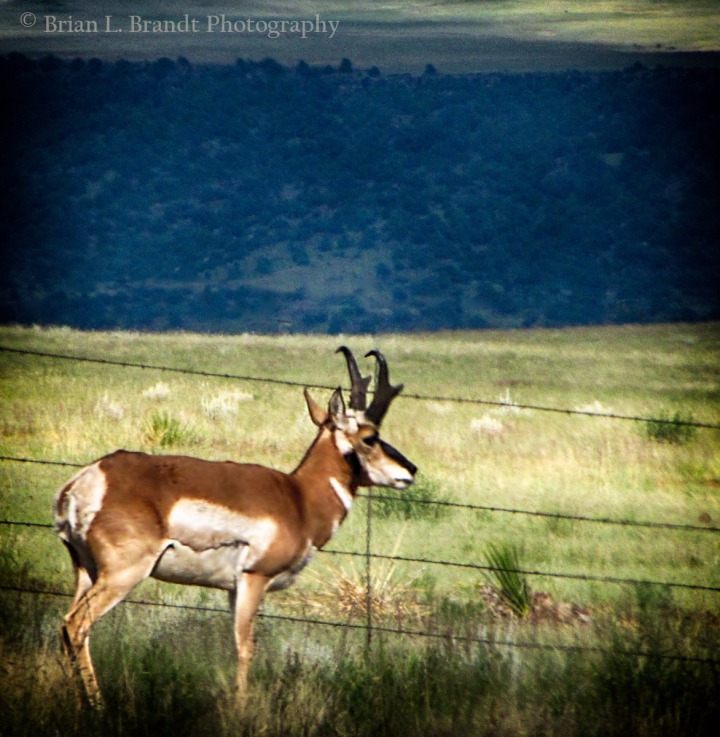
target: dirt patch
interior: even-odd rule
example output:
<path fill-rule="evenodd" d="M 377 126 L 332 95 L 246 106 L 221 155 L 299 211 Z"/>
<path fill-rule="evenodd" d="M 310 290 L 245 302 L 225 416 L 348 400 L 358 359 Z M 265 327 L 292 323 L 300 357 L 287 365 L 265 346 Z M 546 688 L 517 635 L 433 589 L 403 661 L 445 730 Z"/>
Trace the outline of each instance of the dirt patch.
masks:
<path fill-rule="evenodd" d="M 531 610 L 523 620 L 535 624 L 558 624 L 581 625 L 591 623 L 591 609 L 577 604 L 555 601 L 548 592 L 537 592 L 532 595 Z M 488 611 L 493 618 L 502 619 L 517 618 L 509 606 L 503 602 L 494 589 L 487 584 L 480 591 L 480 596 L 486 606 Z"/>

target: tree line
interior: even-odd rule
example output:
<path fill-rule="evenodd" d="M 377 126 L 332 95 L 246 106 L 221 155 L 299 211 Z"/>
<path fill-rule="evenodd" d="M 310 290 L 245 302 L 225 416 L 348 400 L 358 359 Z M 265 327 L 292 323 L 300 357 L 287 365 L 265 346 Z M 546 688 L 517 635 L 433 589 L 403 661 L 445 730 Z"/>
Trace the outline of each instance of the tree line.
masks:
<path fill-rule="evenodd" d="M 0 58 L 4 102 L 0 208 L 5 264 L 0 275 L 0 319 L 5 322 L 66 324 L 87 328 L 359 332 L 712 319 L 720 316 L 718 298 L 719 70 L 633 67 L 623 71 L 444 75 L 429 65 L 423 75 L 385 75 L 376 67 L 358 71 L 347 58 L 336 66 L 314 67 L 302 61 L 290 69 L 271 59 L 217 67 L 164 58 L 151 62 L 39 59 L 13 54 Z"/>

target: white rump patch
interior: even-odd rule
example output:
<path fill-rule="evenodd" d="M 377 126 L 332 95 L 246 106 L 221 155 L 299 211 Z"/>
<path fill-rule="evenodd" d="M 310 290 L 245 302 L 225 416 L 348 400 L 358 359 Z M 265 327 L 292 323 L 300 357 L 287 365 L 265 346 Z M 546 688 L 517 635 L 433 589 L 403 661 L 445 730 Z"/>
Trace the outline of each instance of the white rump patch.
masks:
<path fill-rule="evenodd" d="M 101 508 L 107 488 L 107 481 L 104 473 L 97 462 L 81 470 L 70 480 L 56 496 L 55 505 L 56 527 L 62 536 L 67 540 L 71 536 L 85 541 L 89 530 L 95 517 Z"/>
<path fill-rule="evenodd" d="M 199 552 L 208 550 L 234 546 L 249 546 L 248 554 L 244 562 L 245 567 L 251 567 L 264 556 L 278 533 L 277 523 L 269 518 L 254 518 L 241 514 L 221 505 L 197 499 L 181 499 L 174 504 L 168 518 L 168 538 Z"/>

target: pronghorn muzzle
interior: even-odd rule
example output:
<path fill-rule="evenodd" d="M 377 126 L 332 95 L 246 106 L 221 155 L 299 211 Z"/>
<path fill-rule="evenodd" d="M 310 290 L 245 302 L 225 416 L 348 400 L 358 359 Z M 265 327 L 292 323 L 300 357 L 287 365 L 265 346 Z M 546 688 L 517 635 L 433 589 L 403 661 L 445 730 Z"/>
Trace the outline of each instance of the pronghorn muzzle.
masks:
<path fill-rule="evenodd" d="M 395 448 L 384 441 L 380 440 L 380 444 L 383 450 L 386 455 L 408 471 L 413 478 L 416 475 L 418 468 Z"/>

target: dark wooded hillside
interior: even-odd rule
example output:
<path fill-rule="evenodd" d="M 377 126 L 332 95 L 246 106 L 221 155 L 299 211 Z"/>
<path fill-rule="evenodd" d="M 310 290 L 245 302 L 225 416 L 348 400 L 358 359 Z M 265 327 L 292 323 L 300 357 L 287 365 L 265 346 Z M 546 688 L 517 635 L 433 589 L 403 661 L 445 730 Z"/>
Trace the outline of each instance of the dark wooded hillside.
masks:
<path fill-rule="evenodd" d="M 377 68 L 358 72 L 347 59 L 336 68 L 283 67 L 272 60 L 195 68 L 183 59 L 141 63 L 46 59 L 35 61 L 15 53 L 0 60 L 4 113 L 0 209 L 4 263 L 0 275 L 0 321 L 66 324 L 86 328 L 365 332 L 449 328 L 694 320 L 718 317 L 720 162 L 719 71 L 635 67 L 622 72 L 444 75 L 429 67 L 423 76 L 384 76 Z"/>

